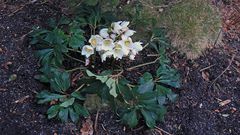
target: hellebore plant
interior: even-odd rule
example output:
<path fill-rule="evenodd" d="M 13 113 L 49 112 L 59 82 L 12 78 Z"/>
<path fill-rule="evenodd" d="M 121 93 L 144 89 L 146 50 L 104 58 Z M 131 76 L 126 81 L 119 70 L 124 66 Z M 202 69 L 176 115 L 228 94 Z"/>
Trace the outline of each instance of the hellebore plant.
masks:
<path fill-rule="evenodd" d="M 128 28 L 130 22 L 126 21 L 119 21 L 111 24 L 111 27 L 107 28 L 104 28 L 100 30 L 99 35 L 91 35 L 91 37 L 88 42 L 91 44 L 83 46 L 82 51 L 82 55 L 85 55 L 86 59 L 87 59 L 96 52 L 98 52 L 98 53 L 101 57 L 102 62 L 106 61 L 106 59 L 112 57 L 117 60 L 121 59 L 124 57 L 129 57 L 129 59 L 134 60 L 139 51 L 143 50 L 142 43 L 143 42 L 133 42 L 131 36 L 132 36 L 137 32 Z"/>
<path fill-rule="evenodd" d="M 58 118 L 64 122 L 70 121 L 77 122 L 81 117 L 87 117 L 90 115 L 84 103 L 89 94 L 98 95 L 103 103 L 108 103 L 119 116 L 122 123 L 134 128 L 142 118 L 149 128 L 154 128 L 157 121 L 162 120 L 166 111 L 166 104 L 175 100 L 176 96 L 170 88 L 176 88 L 180 87 L 179 80 L 179 76 L 177 72 L 169 66 L 170 62 L 165 52 L 168 42 L 165 31 L 157 28 L 152 31 L 151 40 L 143 47 L 141 42 L 134 42 L 131 37 L 137 32 L 129 28 L 129 21 L 107 22 L 112 25 L 108 28 L 104 28 L 100 30 L 98 35 L 91 35 L 89 41 L 84 38 L 86 26 L 91 26 L 90 29 L 94 31 L 101 22 L 95 20 L 101 20 L 100 15 L 89 11 L 90 13 L 80 19 L 70 21 L 68 18 L 61 18 L 59 22 L 51 24 L 50 30 L 38 28 L 34 30 L 31 34 L 32 39 L 30 43 L 36 47 L 36 53 L 41 64 L 40 75 L 36 75 L 35 78 L 44 83 L 48 84 L 49 88 L 37 94 L 38 104 L 47 104 L 51 106 L 48 110 L 47 113 L 49 119 Z M 155 51 L 157 57 L 155 61 L 144 63 L 128 68 L 121 67 L 121 69 L 115 70 L 114 69 L 102 70 L 99 67 L 101 73 L 97 73 L 90 71 L 90 67 L 85 67 L 84 62 L 87 66 L 92 58 L 100 56 L 102 62 L 106 62 L 107 58 L 112 58 L 116 60 L 120 60 L 126 57 L 133 61 L 136 55 L 148 46 L 150 51 Z M 133 78 L 139 82 L 130 82 L 123 73 L 127 72 L 140 67 L 156 63 L 159 62 L 158 68 L 154 73 L 144 72 L 140 78 Z M 87 23 L 77 22 L 77 20 L 88 20 Z M 73 63 L 79 67 L 71 67 Z M 82 59 L 86 59 L 85 63 Z"/>

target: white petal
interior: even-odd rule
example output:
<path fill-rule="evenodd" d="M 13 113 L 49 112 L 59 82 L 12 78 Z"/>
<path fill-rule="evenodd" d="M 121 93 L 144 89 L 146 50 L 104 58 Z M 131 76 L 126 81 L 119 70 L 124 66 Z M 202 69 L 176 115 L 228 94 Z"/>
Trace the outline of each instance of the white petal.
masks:
<path fill-rule="evenodd" d="M 96 51 L 102 51 L 102 45 L 97 45 L 96 47 Z"/>
<path fill-rule="evenodd" d="M 142 42 L 137 42 L 133 43 L 133 44 L 132 48 L 137 51 L 137 52 L 142 51 L 143 47 L 142 46 Z"/>
<path fill-rule="evenodd" d="M 108 29 L 106 28 L 102 28 L 104 29 L 101 29 L 99 33 L 101 37 L 105 38 L 109 38 L 109 36 Z"/>
<path fill-rule="evenodd" d="M 116 36 L 116 34 L 112 34 L 110 35 L 111 39 L 115 40 Z"/>
<path fill-rule="evenodd" d="M 90 39 L 89 38 L 89 42 L 92 46 L 93 47 L 95 48 L 97 45 L 101 44 L 101 43 L 103 39 L 100 35 L 92 35 Z"/>
<path fill-rule="evenodd" d="M 133 35 L 133 34 L 137 32 L 133 30 L 127 30 L 124 34 L 124 36 L 129 37 Z"/>
<path fill-rule="evenodd" d="M 116 48 L 113 50 L 113 54 L 114 58 L 118 59 L 122 59 L 122 58 L 124 54 L 121 48 Z"/>
<path fill-rule="evenodd" d="M 112 23 L 111 27 L 112 25 L 112 31 L 117 34 L 120 34 L 121 32 L 121 28 L 122 30 L 121 24 L 120 26 L 121 21 L 117 22 Z"/>
<path fill-rule="evenodd" d="M 102 50 L 109 51 L 107 50 L 112 50 L 114 48 L 114 44 L 112 39 L 104 39 L 102 43 Z"/>
<path fill-rule="evenodd" d="M 102 63 L 104 60 L 105 62 L 107 57 L 111 57 L 113 54 L 113 52 L 109 51 L 106 52 L 101 55 Z"/>
<path fill-rule="evenodd" d="M 130 22 L 128 21 L 123 21 L 121 24 L 121 25 L 123 28 L 128 27 L 128 26 Z"/>
<path fill-rule="evenodd" d="M 135 60 L 135 55 L 130 55 L 129 58 L 131 60 Z"/>
<path fill-rule="evenodd" d="M 94 54 L 94 50 L 92 46 L 88 45 L 84 45 L 86 46 L 83 46 L 81 54 L 86 56 L 86 58 L 90 57 L 90 55 Z"/>
<path fill-rule="evenodd" d="M 137 51 L 133 49 L 132 51 L 131 49 L 131 53 L 132 55 L 136 55 L 138 52 Z"/>
<path fill-rule="evenodd" d="M 127 56 L 129 54 L 130 50 L 129 48 L 123 47 L 122 49 L 125 56 Z"/>

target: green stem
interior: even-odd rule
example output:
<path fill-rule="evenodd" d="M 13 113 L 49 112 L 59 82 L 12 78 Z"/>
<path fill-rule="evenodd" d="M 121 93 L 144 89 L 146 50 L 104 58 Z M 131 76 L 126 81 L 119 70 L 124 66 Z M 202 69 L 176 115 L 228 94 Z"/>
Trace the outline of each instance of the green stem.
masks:
<path fill-rule="evenodd" d="M 66 71 L 67 72 L 73 72 L 79 70 L 85 70 L 87 68 L 83 67 L 76 67 L 78 68 L 74 68 Z"/>
<path fill-rule="evenodd" d="M 79 59 L 75 58 L 71 56 L 66 53 L 65 54 L 66 56 L 76 61 L 81 62 L 85 64 L 85 62 Z"/>
<path fill-rule="evenodd" d="M 148 65 L 156 63 L 160 58 L 159 56 L 158 58 L 151 62 L 140 64 L 136 66 L 131 67 L 126 69 L 128 71 L 130 71 L 136 68 L 142 67 Z"/>
<path fill-rule="evenodd" d="M 154 39 L 154 35 L 152 35 L 149 42 L 144 45 L 143 48 L 144 50 Z"/>
<path fill-rule="evenodd" d="M 83 88 L 85 85 L 86 84 L 83 84 L 79 86 L 75 91 L 76 92 Z"/>
<path fill-rule="evenodd" d="M 68 48 L 68 50 L 82 54 L 81 53 L 81 51 L 72 49 L 70 48 Z"/>

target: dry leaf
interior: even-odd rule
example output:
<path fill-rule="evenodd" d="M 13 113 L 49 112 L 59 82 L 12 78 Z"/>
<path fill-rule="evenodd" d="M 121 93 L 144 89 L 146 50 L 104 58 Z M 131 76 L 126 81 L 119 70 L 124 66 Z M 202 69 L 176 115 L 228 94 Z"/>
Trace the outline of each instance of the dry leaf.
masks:
<path fill-rule="evenodd" d="M 9 61 L 1 65 L 3 66 L 3 67 L 8 70 L 10 65 L 14 64 L 13 63 Z"/>
<path fill-rule="evenodd" d="M 233 113 L 237 111 L 237 109 L 233 107 L 231 111 L 231 113 Z"/>
<path fill-rule="evenodd" d="M 82 125 L 82 127 L 80 131 L 81 131 L 81 135 L 93 135 L 93 123 L 91 119 L 90 118 L 86 119 L 86 120 Z"/>
<path fill-rule="evenodd" d="M 225 100 L 219 103 L 221 105 L 219 106 L 224 106 L 230 103 L 232 101 L 228 99 L 229 100 Z"/>

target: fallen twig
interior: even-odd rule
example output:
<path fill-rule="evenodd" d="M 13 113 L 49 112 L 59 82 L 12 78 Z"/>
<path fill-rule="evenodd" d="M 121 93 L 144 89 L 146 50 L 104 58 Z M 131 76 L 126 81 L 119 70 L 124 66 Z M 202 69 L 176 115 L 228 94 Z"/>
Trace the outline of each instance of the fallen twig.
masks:
<path fill-rule="evenodd" d="M 146 56 L 151 57 L 159 57 L 159 54 L 149 54 Z"/>
<path fill-rule="evenodd" d="M 217 64 L 212 64 L 214 65 L 211 65 L 200 70 L 200 72 L 201 72 L 210 68 L 216 65 Z"/>
<path fill-rule="evenodd" d="M 210 89 L 211 87 L 223 74 L 229 69 L 232 64 L 232 62 L 233 62 L 236 55 L 237 54 L 233 54 L 231 59 L 228 65 L 221 74 L 214 79 L 210 85 Z"/>
<path fill-rule="evenodd" d="M 155 125 L 155 129 L 158 130 L 159 130 L 167 134 L 168 135 L 173 135 L 168 132 L 156 126 Z"/>
<path fill-rule="evenodd" d="M 4 88 L 0 88 L 0 91 L 6 91 L 8 89 Z"/>
<path fill-rule="evenodd" d="M 85 62 L 79 59 L 73 57 L 65 53 L 66 56 L 76 61 L 81 62 L 85 64 Z"/>
<path fill-rule="evenodd" d="M 98 108 L 97 113 L 95 119 L 94 128 L 96 135 L 98 135 L 97 128 L 98 120 L 100 108 L 99 110 Z"/>
<path fill-rule="evenodd" d="M 151 62 L 145 63 L 135 66 L 125 69 L 128 71 L 130 71 L 136 68 L 142 67 L 148 65 L 156 63 L 160 58 L 159 56 L 158 58 Z"/>
<path fill-rule="evenodd" d="M 25 96 L 15 101 L 14 103 L 22 103 L 22 102 L 30 97 L 28 94 L 27 96 Z"/>
<path fill-rule="evenodd" d="M 214 47 L 216 45 L 222 32 L 222 27 L 219 31 L 219 32 L 216 39 L 214 43 Z"/>

